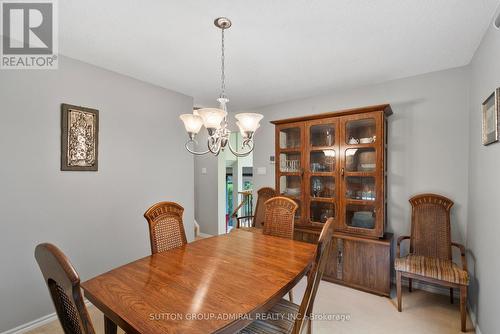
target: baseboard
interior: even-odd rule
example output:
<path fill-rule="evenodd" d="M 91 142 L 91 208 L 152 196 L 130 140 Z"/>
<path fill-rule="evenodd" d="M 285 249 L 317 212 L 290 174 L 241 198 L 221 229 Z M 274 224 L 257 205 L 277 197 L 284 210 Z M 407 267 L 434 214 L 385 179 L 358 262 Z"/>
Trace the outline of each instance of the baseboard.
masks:
<path fill-rule="evenodd" d="M 212 237 L 213 235 L 200 232 L 198 235 L 200 237 L 205 238 Z"/>
<path fill-rule="evenodd" d="M 54 321 L 57 321 L 57 316 L 55 312 L 42 317 L 24 324 L 3 332 L 1 333 L 0 334 L 22 334 Z M 87 300 L 85 301 L 86 307 L 93 305 Z"/>
<path fill-rule="evenodd" d="M 472 311 L 472 309 L 468 303 L 467 308 L 468 312 L 473 326 L 475 329 L 476 334 L 482 334 L 482 333 L 477 322 L 477 318 L 476 314 Z"/>

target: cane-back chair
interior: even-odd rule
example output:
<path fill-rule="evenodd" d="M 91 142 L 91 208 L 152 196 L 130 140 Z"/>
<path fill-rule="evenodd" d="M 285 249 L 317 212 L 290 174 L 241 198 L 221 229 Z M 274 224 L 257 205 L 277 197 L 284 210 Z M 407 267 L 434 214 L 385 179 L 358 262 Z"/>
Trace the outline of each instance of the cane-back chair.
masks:
<path fill-rule="evenodd" d="M 264 219 L 263 234 L 271 235 L 286 238 L 293 239 L 294 235 L 294 221 L 295 213 L 298 208 L 298 206 L 296 202 L 286 197 L 278 196 L 266 201 L 264 205 L 265 207 Z"/>
<path fill-rule="evenodd" d="M 152 254 L 165 251 L 185 245 L 187 241 L 183 224 L 183 214 L 184 208 L 178 204 L 173 202 L 159 202 L 148 209 L 144 214 L 149 226 L 150 241 Z"/>
<path fill-rule="evenodd" d="M 409 289 L 411 293 L 413 279 L 429 282 L 449 287 L 451 304 L 453 301 L 453 288 L 458 288 L 460 293 L 461 328 L 464 332 L 466 328 L 466 311 L 467 287 L 469 283 L 465 253 L 465 246 L 451 241 L 450 212 L 453 201 L 443 196 L 432 194 L 423 194 L 412 197 L 410 201 L 412 208 L 411 236 L 402 236 L 397 239 L 397 257 L 395 261 L 395 265 L 397 284 L 398 311 L 401 312 L 402 305 L 401 282 L 403 277 L 408 277 Z M 461 253 L 462 268 L 452 261 L 452 246 L 457 247 Z M 400 243 L 406 239 L 410 240 L 409 254 L 400 258 Z"/>
<path fill-rule="evenodd" d="M 54 245 L 47 243 L 42 243 L 37 246 L 35 250 L 35 257 L 43 276 L 55 308 L 57 316 L 65 334 L 94 334 L 95 332 L 89 315 L 85 306 L 80 286 L 80 279 L 78 274 L 63 252 Z"/>
<path fill-rule="evenodd" d="M 264 216 L 264 224 L 262 233 L 265 234 L 284 238 L 293 239 L 294 237 L 294 219 L 295 213 L 298 207 L 297 203 L 286 197 L 277 196 L 267 200 L 264 204 L 265 209 Z M 293 302 L 293 291 L 290 289 L 289 294 L 290 301 Z"/>
<path fill-rule="evenodd" d="M 265 212 L 264 203 L 268 200 L 278 195 L 273 188 L 267 187 L 262 187 L 257 192 L 257 202 L 255 208 L 254 214 L 251 216 L 247 216 L 237 217 L 237 228 L 244 227 L 254 227 L 261 228 L 264 222 L 265 216 Z"/>
<path fill-rule="evenodd" d="M 310 334 L 312 329 L 310 317 L 313 311 L 313 307 L 318 288 L 328 260 L 333 234 L 333 218 L 329 218 L 323 227 L 318 242 L 314 260 L 310 270 L 307 276 L 307 286 L 301 304 L 297 305 L 287 300 L 282 299 L 267 312 L 266 320 L 256 320 L 238 333 L 244 334 L 299 334 L 305 331 Z"/>

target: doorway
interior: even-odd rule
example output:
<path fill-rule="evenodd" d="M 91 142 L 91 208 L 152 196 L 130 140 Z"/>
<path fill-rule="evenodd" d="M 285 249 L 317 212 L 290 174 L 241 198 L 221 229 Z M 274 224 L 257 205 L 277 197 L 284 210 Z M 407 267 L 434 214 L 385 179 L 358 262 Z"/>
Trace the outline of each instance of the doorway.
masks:
<path fill-rule="evenodd" d="M 226 233 L 230 232 L 237 224 L 237 217 L 250 217 L 253 213 L 253 200 L 252 196 L 253 188 L 253 152 L 245 157 L 235 157 L 229 150 L 225 150 L 220 168 L 224 168 L 225 173 L 224 182 L 225 195 L 224 202 L 225 210 L 224 208 L 225 215 L 224 220 Z M 230 139 L 233 147 L 241 147 L 242 138 L 239 132 L 231 133 Z"/>

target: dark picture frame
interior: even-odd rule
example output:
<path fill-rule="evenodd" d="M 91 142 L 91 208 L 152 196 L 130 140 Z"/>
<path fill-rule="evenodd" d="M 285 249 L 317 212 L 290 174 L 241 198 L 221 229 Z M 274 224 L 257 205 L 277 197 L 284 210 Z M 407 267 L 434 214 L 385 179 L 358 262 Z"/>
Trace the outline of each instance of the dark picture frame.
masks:
<path fill-rule="evenodd" d="M 482 107 L 482 141 L 484 146 L 489 145 L 499 140 L 499 122 L 500 100 L 500 88 L 498 88 L 483 102 Z"/>
<path fill-rule="evenodd" d="M 61 171 L 98 171 L 98 144 L 99 122 L 99 111 L 95 109 L 67 104 L 61 104 Z"/>

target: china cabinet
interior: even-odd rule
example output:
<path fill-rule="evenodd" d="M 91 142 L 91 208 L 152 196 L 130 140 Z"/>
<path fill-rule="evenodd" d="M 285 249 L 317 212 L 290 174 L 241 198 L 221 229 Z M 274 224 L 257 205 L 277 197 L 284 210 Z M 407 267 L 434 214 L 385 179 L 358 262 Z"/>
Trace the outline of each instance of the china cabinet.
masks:
<path fill-rule="evenodd" d="M 299 205 L 295 218 L 295 238 L 306 242 L 316 242 L 322 226 L 328 218 L 335 217 L 335 226 L 334 247 L 325 279 L 349 285 L 381 294 L 388 294 L 390 287 L 390 263 L 392 235 L 384 233 L 386 209 L 387 117 L 393 113 L 388 104 L 274 121 L 275 129 L 275 178 L 276 188 L 279 193 L 292 199 Z M 377 277 L 375 281 L 384 283 L 380 284 L 364 283 L 358 279 L 371 272 Z"/>

